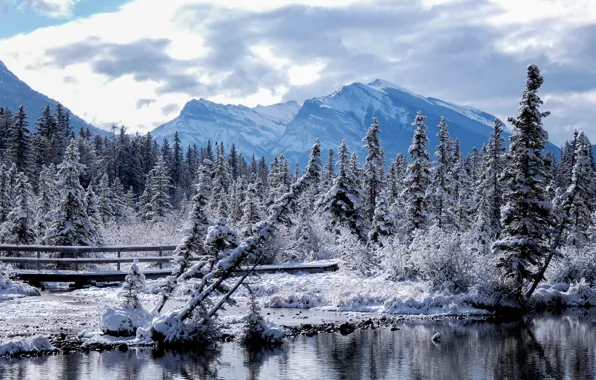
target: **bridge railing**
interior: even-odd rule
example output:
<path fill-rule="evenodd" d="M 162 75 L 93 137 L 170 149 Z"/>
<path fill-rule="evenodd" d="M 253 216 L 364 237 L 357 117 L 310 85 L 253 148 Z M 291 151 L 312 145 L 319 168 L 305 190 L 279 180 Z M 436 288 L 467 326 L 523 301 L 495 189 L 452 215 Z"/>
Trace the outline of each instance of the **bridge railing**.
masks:
<path fill-rule="evenodd" d="M 66 265 L 73 265 L 75 270 L 79 270 L 79 265 L 92 264 L 106 264 L 115 263 L 119 271 L 122 263 L 131 263 L 136 259 L 140 262 L 158 263 L 160 270 L 164 262 L 170 261 L 176 246 L 82 246 L 53 246 L 31 245 L 6 245 L 0 244 L 0 262 L 15 264 L 27 264 L 40 270 L 43 264 Z M 88 257 L 90 253 L 97 257 Z M 58 255 L 62 257 L 51 257 Z M 140 256 L 139 253 L 146 253 Z"/>

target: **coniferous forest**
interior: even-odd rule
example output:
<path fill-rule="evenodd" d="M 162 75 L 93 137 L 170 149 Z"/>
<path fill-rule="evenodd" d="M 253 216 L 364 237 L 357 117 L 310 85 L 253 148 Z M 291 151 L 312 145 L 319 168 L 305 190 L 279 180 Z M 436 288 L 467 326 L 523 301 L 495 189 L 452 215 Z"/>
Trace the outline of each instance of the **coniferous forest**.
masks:
<path fill-rule="evenodd" d="M 550 113 L 543 111 L 539 92 L 543 79 L 538 68 L 531 64 L 517 114 L 507 120 L 513 132 L 508 145 L 504 137 L 505 123 L 496 119 L 489 141 L 465 155 L 458 140 L 450 137 L 448 120 L 442 119 L 439 125 L 426 125 L 425 116 L 419 112 L 412 121 L 412 144 L 407 152 L 386 158 L 380 144 L 383 128 L 374 117 L 362 142 L 368 155 L 359 159 L 344 141 L 339 147 L 312 148 L 310 170 L 316 173 L 289 203 L 272 239 L 259 248 L 263 264 L 341 258 L 343 267 L 366 276 L 381 276 L 393 280 L 428 280 L 436 290 L 458 293 L 474 290 L 520 300 L 531 294 L 545 277 L 550 283 L 596 281 L 595 252 L 595 163 L 590 142 L 585 134 L 577 130 L 561 148 L 560 155 L 545 150 L 548 138 L 541 121 Z M 16 110 L 0 108 L 0 243 L 7 244 L 77 245 L 82 246 L 114 244 L 112 237 L 134 224 L 138 244 L 151 228 L 170 228 L 169 242 L 189 251 L 200 249 L 211 225 L 240 240 L 253 236 L 256 227 L 301 178 L 305 171 L 279 154 L 269 163 L 263 157 L 238 155 L 235 146 L 224 141 L 211 141 L 205 146 L 182 146 L 177 134 L 172 141 L 156 142 L 150 134 L 128 134 L 125 127 L 113 126 L 112 133 L 101 136 L 70 128 L 69 114 L 59 104 L 53 109 L 48 106 L 41 115 L 31 115 L 22 107 Z M 428 134 L 437 134 L 439 145 L 428 146 Z"/>

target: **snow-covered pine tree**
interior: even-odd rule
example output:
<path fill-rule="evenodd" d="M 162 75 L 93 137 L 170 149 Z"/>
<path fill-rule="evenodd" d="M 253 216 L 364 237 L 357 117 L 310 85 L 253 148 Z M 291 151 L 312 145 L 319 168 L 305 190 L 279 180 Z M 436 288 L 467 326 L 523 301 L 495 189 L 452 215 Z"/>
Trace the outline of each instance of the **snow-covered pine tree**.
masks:
<path fill-rule="evenodd" d="M 515 297 L 522 297 L 522 288 L 525 281 L 533 277 L 549 249 L 548 240 L 553 221 L 552 214 L 552 204 L 546 196 L 546 189 L 550 181 L 548 177 L 542 152 L 548 140 L 548 135 L 542 126 L 542 120 L 549 112 L 540 112 L 539 108 L 543 103 L 537 92 L 544 82 L 537 65 L 529 65 L 527 71 L 527 79 L 517 117 L 509 119 L 515 129 L 511 139 L 506 169 L 502 178 L 505 190 L 504 195 L 505 204 L 501 210 L 502 233 L 500 239 L 493 244 L 492 249 L 494 253 L 499 255 L 499 266 L 503 272 L 503 281 Z"/>
<path fill-rule="evenodd" d="M 373 123 L 369 128 L 366 135 L 363 140 L 367 144 L 363 147 L 368 151 L 363 170 L 363 207 L 362 212 L 366 222 L 370 224 L 373 218 L 377 198 L 384 186 L 385 177 L 384 170 L 384 153 L 377 134 L 381 133 L 379 126 L 378 119 L 373 116 Z"/>
<path fill-rule="evenodd" d="M 230 172 L 227 161 L 225 158 L 225 151 L 223 143 L 216 144 L 216 157 L 214 165 L 213 182 L 212 190 L 211 207 L 213 211 L 218 212 L 220 217 L 226 216 L 228 214 L 228 210 L 227 206 L 228 202 L 227 198 L 229 197 L 228 192 L 230 184 Z"/>
<path fill-rule="evenodd" d="M 59 196 L 56 185 L 56 169 L 53 163 L 48 166 L 43 165 L 40 171 L 38 183 L 38 192 L 36 202 L 35 232 L 42 244 L 46 244 L 45 239 L 46 232 L 50 225 L 52 220 L 52 212 Z"/>
<path fill-rule="evenodd" d="M 88 246 L 94 244 L 94 237 L 97 233 L 88 216 L 84 199 L 85 192 L 80 183 L 79 178 L 80 174 L 84 167 L 79 161 L 78 143 L 73 139 L 69 145 L 64 156 L 64 160 L 58 167 L 57 182 L 57 186 L 59 193 L 59 200 L 56 208 L 52 213 L 52 221 L 50 227 L 47 231 L 44 239 L 48 244 L 60 246 Z M 58 257 L 69 257 L 73 254 L 65 253 L 60 253 Z"/>
<path fill-rule="evenodd" d="M 170 196 L 171 182 L 165 162 L 161 156 L 160 156 L 155 166 L 150 173 L 150 181 L 147 185 L 150 189 L 151 197 L 146 216 L 147 220 L 152 223 L 160 223 L 164 221 L 167 214 L 172 210 L 172 206 L 170 202 Z"/>
<path fill-rule="evenodd" d="M 245 194 L 244 201 L 241 203 L 242 215 L 240 222 L 240 226 L 242 226 L 242 232 L 243 236 L 250 236 L 253 234 L 252 229 L 254 224 L 261 220 L 263 213 L 258 194 L 258 186 L 255 180 L 249 184 Z"/>
<path fill-rule="evenodd" d="M 303 259 L 313 259 L 318 249 L 316 240 L 314 234 L 311 215 L 312 213 L 313 189 L 307 189 L 301 198 L 301 201 L 299 205 L 299 220 L 296 226 L 295 235 L 295 242 L 293 248 L 298 254 L 298 258 Z"/>
<path fill-rule="evenodd" d="M 387 203 L 391 206 L 399 199 L 402 192 L 404 188 L 404 181 L 406 173 L 407 167 L 407 158 L 402 154 L 400 153 L 395 156 L 397 157 L 393 160 L 390 166 L 389 174 L 388 179 Z"/>
<path fill-rule="evenodd" d="M 404 182 L 405 186 L 402 196 L 404 199 L 406 212 L 405 227 L 405 233 L 410 234 L 416 230 L 426 228 L 428 224 L 425 194 L 430 182 L 430 156 L 425 147 L 427 142 L 429 141 L 426 133 L 427 129 L 424 120 L 427 118 L 419 111 L 413 124 L 415 128 L 412 144 L 409 148 L 409 153 L 412 160 L 408 166 Z"/>
<path fill-rule="evenodd" d="M 104 173 L 100 180 L 98 184 L 97 190 L 98 202 L 98 209 L 99 215 L 101 219 L 104 224 L 108 223 L 114 220 L 116 213 L 116 205 L 114 201 L 114 195 L 110 186 L 109 181 L 108 174 Z"/>
<path fill-rule="evenodd" d="M 98 197 L 94 191 L 92 185 L 89 185 L 85 193 L 85 202 L 87 209 L 87 214 L 89 218 L 90 223 L 93 225 L 96 235 L 92 237 L 93 241 L 93 245 L 103 245 L 103 240 L 100 232 L 103 227 L 101 217 L 99 210 L 99 201 Z"/>
<path fill-rule="evenodd" d="M 428 210 L 431 218 L 430 223 L 440 229 L 447 231 L 452 231 L 456 229 L 455 203 L 456 199 L 455 190 L 455 181 L 453 177 L 454 153 L 454 149 L 453 142 L 449 134 L 447 125 L 443 116 L 438 126 L 439 132 L 436 134 L 439 139 L 439 144 L 436 148 L 435 155 L 437 159 L 434 163 L 431 173 L 431 181 L 426 193 Z"/>
<path fill-rule="evenodd" d="M 594 203 L 595 190 L 594 175 L 594 171 L 590 154 L 592 147 L 590 142 L 583 132 L 580 132 L 575 135 L 575 142 L 573 145 L 575 149 L 571 179 L 571 183 L 567 189 L 555 199 L 555 207 L 557 211 L 565 213 L 563 220 L 564 225 L 563 234 L 563 241 L 570 246 L 584 246 L 589 240 L 588 231 L 591 224 L 591 219 L 592 215 L 596 210 Z"/>
<path fill-rule="evenodd" d="M 23 172 L 17 173 L 14 191 L 15 197 L 13 201 L 13 207 L 0 227 L 0 241 L 5 244 L 31 245 L 35 243 L 36 236 L 34 228 L 34 213 L 31 207 L 31 201 L 33 193 L 27 177 Z"/>
<path fill-rule="evenodd" d="M 486 244 L 499 236 L 501 230 L 500 217 L 502 202 L 503 190 L 503 183 L 500 178 L 504 171 L 506 149 L 503 145 L 504 140 L 502 134 L 504 125 L 499 119 L 495 119 L 493 131 L 486 147 L 486 153 L 483 158 L 483 165 L 484 169 L 479 179 L 479 183 L 475 197 L 477 201 L 476 207 L 477 215 L 475 223 L 475 227 L 482 242 Z"/>
<path fill-rule="evenodd" d="M 146 290 L 146 286 L 145 277 L 138 265 L 138 263 L 135 258 L 122 285 L 122 290 L 117 294 L 121 301 L 121 307 L 129 309 L 135 309 L 141 307 L 141 304 L 139 298 L 139 294 Z"/>
<path fill-rule="evenodd" d="M 333 186 L 326 193 L 322 195 L 316 205 L 317 209 L 328 222 L 328 229 L 339 235 L 340 233 L 339 227 L 344 227 L 348 229 L 358 238 L 364 240 L 366 236 L 363 226 L 363 218 L 361 212 L 361 207 L 358 196 L 357 185 L 355 181 L 355 177 L 350 168 L 349 155 L 346 141 L 343 140 L 338 151 L 338 172 L 334 180 Z"/>
<path fill-rule="evenodd" d="M 16 165 L 17 172 L 22 172 L 28 175 L 30 172 L 31 166 L 30 137 L 30 133 L 28 127 L 27 116 L 23 106 L 20 106 L 9 131 L 6 142 L 6 155 L 7 161 Z"/>
<path fill-rule="evenodd" d="M 454 211 L 455 217 L 455 225 L 457 230 L 463 232 L 468 230 L 472 223 L 474 216 L 474 204 L 472 191 L 473 185 L 467 169 L 466 164 L 460 149 L 459 148 L 459 140 L 456 140 L 456 147 L 454 157 L 455 160 L 453 169 L 454 185 L 455 207 Z"/>
<path fill-rule="evenodd" d="M 386 201 L 387 199 L 387 191 L 382 189 L 377 198 L 375 210 L 372 222 L 372 227 L 368 234 L 368 238 L 369 242 L 382 247 L 383 245 L 383 240 L 396 234 L 396 229 L 394 223 L 394 219 L 390 212 Z"/>
<path fill-rule="evenodd" d="M 322 172 L 321 190 L 326 193 L 333 185 L 333 181 L 335 174 L 335 159 L 334 150 L 331 148 L 329 148 L 328 153 L 328 157 L 327 162 L 324 167 L 323 174 Z"/>

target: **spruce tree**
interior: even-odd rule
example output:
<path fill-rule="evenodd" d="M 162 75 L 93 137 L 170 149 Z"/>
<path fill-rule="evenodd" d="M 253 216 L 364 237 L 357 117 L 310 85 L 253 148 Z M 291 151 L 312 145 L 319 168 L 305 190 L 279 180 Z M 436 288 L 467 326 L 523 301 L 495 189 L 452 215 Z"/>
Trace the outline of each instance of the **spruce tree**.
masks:
<path fill-rule="evenodd" d="M 46 233 L 53 219 L 52 213 L 54 210 L 54 206 L 57 202 L 59 195 L 56 184 L 56 170 L 55 165 L 51 164 L 48 166 L 43 165 L 39 174 L 38 187 L 38 191 L 36 203 L 35 234 L 39 237 L 42 244 L 48 244 L 45 240 Z"/>
<path fill-rule="evenodd" d="M 502 136 L 503 128 L 503 123 L 497 118 L 494 123 L 494 128 L 487 145 L 486 153 L 483 158 L 483 165 L 484 169 L 479 179 L 479 184 L 475 198 L 477 201 L 476 207 L 477 213 L 476 224 L 476 228 L 480 235 L 482 241 L 487 242 L 498 237 L 501 230 L 500 215 L 502 203 L 503 187 L 503 183 L 499 180 L 504 171 L 505 157 L 506 148 L 503 145 L 504 140 Z"/>
<path fill-rule="evenodd" d="M 375 116 L 372 124 L 369 128 L 366 135 L 363 140 L 367 144 L 363 147 L 368 151 L 363 170 L 363 214 L 366 221 L 370 223 L 374 215 L 374 211 L 376 207 L 376 200 L 384 185 L 384 153 L 381 147 L 378 135 L 380 132 L 378 120 Z"/>
<path fill-rule="evenodd" d="M 54 212 L 52 212 L 52 221 L 50 227 L 46 232 L 45 241 L 52 245 L 63 246 L 89 246 L 95 243 L 94 239 L 97 233 L 88 216 L 87 209 L 84 199 L 85 193 L 79 181 L 80 174 L 84 167 L 79 161 L 78 143 L 73 139 L 69 145 L 64 156 L 64 160 L 58 167 L 57 182 L 57 186 L 59 193 L 59 198 L 57 206 Z M 68 257 L 73 255 L 70 253 L 61 253 L 59 257 Z"/>
<path fill-rule="evenodd" d="M 258 186 L 256 181 L 249 184 L 246 190 L 244 200 L 241 205 L 242 213 L 240 224 L 243 229 L 243 236 L 252 236 L 252 226 L 262 219 L 263 213 L 258 195 Z"/>
<path fill-rule="evenodd" d="M 16 165 L 17 172 L 30 173 L 31 156 L 30 147 L 30 133 L 28 127 L 27 116 L 23 106 L 20 106 L 17 113 L 14 118 L 12 126 L 9 130 L 7 141 L 6 155 L 8 160 Z"/>
<path fill-rule="evenodd" d="M 590 227 L 592 214 L 596 211 L 594 203 L 595 190 L 594 175 L 594 170 L 590 153 L 592 148 L 591 143 L 582 131 L 575 135 L 575 151 L 573 160 L 574 164 L 571 175 L 571 183 L 567 189 L 555 199 L 555 204 L 556 210 L 565 214 L 563 221 L 564 225 L 563 230 L 563 236 L 564 242 L 571 246 L 584 246 L 589 240 L 588 231 Z"/>
<path fill-rule="evenodd" d="M 524 90 L 517 117 L 508 119 L 514 125 L 514 133 L 510 138 L 510 144 L 506 170 L 503 175 L 505 204 L 501 210 L 502 233 L 500 239 L 493 244 L 492 249 L 494 253 L 499 255 L 499 266 L 503 273 L 503 280 L 515 296 L 521 297 L 524 282 L 534 276 L 549 248 L 548 239 L 552 225 L 552 205 L 546 195 L 546 189 L 550 181 L 546 168 L 542 151 L 546 146 L 548 135 L 542 126 L 542 119 L 550 113 L 538 111 L 543 102 L 537 93 L 543 83 L 543 79 L 537 66 L 529 65 L 527 71 L 526 89 Z"/>
<path fill-rule="evenodd" d="M 150 190 L 151 197 L 149 203 L 146 207 L 148 211 L 146 214 L 146 220 L 152 223 L 159 223 L 164 222 L 167 214 L 172 210 L 172 206 L 170 200 L 171 179 L 168 174 L 168 169 L 164 160 L 160 155 L 155 166 L 150 173 L 150 180 L 147 185 Z"/>
<path fill-rule="evenodd" d="M 103 240 L 101 236 L 100 231 L 102 227 L 102 222 L 99 210 L 99 201 L 98 197 L 94 191 L 92 185 L 89 185 L 86 191 L 85 196 L 85 203 L 88 217 L 91 224 L 95 233 L 95 235 L 91 237 L 93 241 L 93 245 L 103 245 Z"/>
<path fill-rule="evenodd" d="M 387 197 L 386 191 L 382 190 L 379 194 L 377 201 L 372 223 L 372 227 L 368 234 L 368 241 L 379 246 L 383 246 L 382 238 L 387 238 L 394 235 L 396 231 L 392 215 L 391 215 L 386 201 Z"/>
<path fill-rule="evenodd" d="M 327 229 L 339 235 L 340 231 L 339 227 L 344 227 L 348 229 L 358 238 L 364 240 L 365 236 L 363 225 L 363 218 L 361 214 L 361 206 L 358 197 L 357 185 L 355 182 L 355 177 L 350 168 L 349 163 L 349 154 L 346 142 L 347 141 L 343 140 L 338 151 L 338 172 L 334 180 L 333 185 L 320 199 L 317 204 L 317 208 L 321 214 L 327 221 Z"/>
<path fill-rule="evenodd" d="M 435 155 L 437 159 L 434 163 L 431 175 L 431 181 L 427 193 L 427 203 L 431 218 L 431 224 L 441 229 L 448 231 L 454 230 L 456 226 L 456 217 L 454 213 L 455 207 L 455 181 L 453 177 L 454 153 L 453 142 L 449 134 L 447 125 L 445 119 L 443 117 L 438 125 L 439 131 L 436 136 L 439 138 L 439 144 L 436 148 Z"/>
<path fill-rule="evenodd" d="M 427 118 L 419 111 L 413 124 L 415 128 L 414 136 L 409 151 L 411 162 L 408 166 L 405 181 L 405 188 L 402 194 L 404 199 L 406 212 L 405 227 L 405 232 L 409 234 L 418 229 L 423 229 L 427 227 L 427 211 L 425 199 L 425 194 L 430 182 L 430 155 L 425 149 L 426 143 L 429 141 L 426 133 L 427 129 L 424 120 Z"/>
<path fill-rule="evenodd" d="M 27 177 L 24 173 L 21 172 L 16 175 L 16 181 L 14 191 L 15 198 L 13 201 L 13 207 L 0 227 L 0 242 L 7 244 L 30 245 L 35 243 L 36 236 L 34 228 L 34 213 L 31 206 L 32 190 Z"/>

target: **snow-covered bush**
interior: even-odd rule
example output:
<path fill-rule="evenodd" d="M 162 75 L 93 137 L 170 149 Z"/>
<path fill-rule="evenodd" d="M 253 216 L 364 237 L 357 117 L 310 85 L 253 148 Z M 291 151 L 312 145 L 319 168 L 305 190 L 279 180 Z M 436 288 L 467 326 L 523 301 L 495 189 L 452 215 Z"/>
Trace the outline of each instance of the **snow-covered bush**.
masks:
<path fill-rule="evenodd" d="M 122 303 L 118 306 L 113 308 L 109 307 L 105 310 L 101 318 L 100 329 L 106 334 L 116 336 L 131 336 L 135 335 L 138 328 L 148 325 L 151 320 L 151 316 L 142 306 L 139 301 L 138 294 L 145 289 L 145 277 L 135 261 L 132 265 L 128 273 L 122 286 L 122 291 L 117 294 Z"/>
<path fill-rule="evenodd" d="M 462 236 L 457 233 L 448 233 L 436 227 L 432 227 L 427 231 L 419 231 L 415 233 L 409 248 L 412 262 L 422 279 L 430 282 L 434 290 L 444 290 L 452 292 L 464 292 L 475 283 L 475 262 L 478 256 L 473 254 L 471 247 L 463 242 Z"/>
<path fill-rule="evenodd" d="M 403 243 L 397 239 L 393 239 L 395 240 L 383 242 L 382 247 L 377 250 L 378 255 L 380 256 L 381 266 L 388 278 L 394 281 L 400 281 L 411 280 L 416 277 L 416 273 L 407 244 Z"/>
<path fill-rule="evenodd" d="M 281 329 L 277 328 L 273 323 L 264 319 L 260 312 L 260 308 L 253 293 L 249 290 L 251 296 L 249 313 L 244 318 L 244 325 L 241 340 L 244 344 L 253 346 L 270 345 L 282 344 L 286 333 Z"/>
<path fill-rule="evenodd" d="M 576 282 L 583 278 L 590 283 L 596 283 L 596 249 L 593 247 L 586 247 L 582 248 L 574 247 L 563 247 L 560 252 L 560 255 L 552 261 L 546 273 L 547 280 L 551 283 L 569 283 Z"/>
<path fill-rule="evenodd" d="M 345 262 L 344 267 L 347 269 L 357 271 L 364 275 L 369 276 L 378 272 L 379 268 L 378 258 L 375 250 L 365 245 L 359 237 L 354 234 L 349 230 L 342 227 L 338 227 L 339 234 L 336 239 L 335 252 L 336 250 L 336 257 L 342 258 Z"/>
<path fill-rule="evenodd" d="M 41 294 L 40 290 L 25 283 L 14 281 L 11 279 L 12 267 L 9 265 L 4 264 L 0 262 L 0 300 L 18 298 L 26 296 L 40 296 Z"/>
<path fill-rule="evenodd" d="M 105 227 L 103 234 L 104 241 L 106 245 L 116 246 L 137 245 L 150 245 L 154 246 L 161 245 L 174 245 L 183 239 L 184 235 L 182 228 L 187 219 L 186 215 L 181 212 L 172 212 L 166 216 L 166 221 L 163 223 L 145 223 L 140 220 L 134 220 L 124 223 L 108 223 Z"/>
<path fill-rule="evenodd" d="M 532 305 L 535 309 L 559 309 L 563 307 L 591 307 L 596 306 L 596 290 L 586 279 L 582 278 L 577 282 L 573 283 L 570 287 L 565 284 L 542 285 L 536 290 L 531 299 Z"/>
<path fill-rule="evenodd" d="M 24 338 L 16 338 L 0 344 L 0 356 L 6 356 L 28 354 L 33 354 L 53 352 L 57 350 L 48 340 L 47 337 L 41 336 L 34 336 L 36 337 Z"/>

